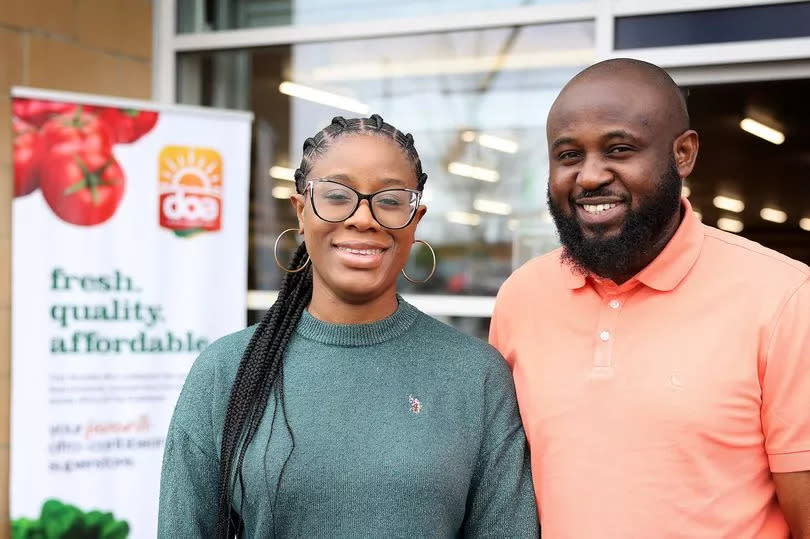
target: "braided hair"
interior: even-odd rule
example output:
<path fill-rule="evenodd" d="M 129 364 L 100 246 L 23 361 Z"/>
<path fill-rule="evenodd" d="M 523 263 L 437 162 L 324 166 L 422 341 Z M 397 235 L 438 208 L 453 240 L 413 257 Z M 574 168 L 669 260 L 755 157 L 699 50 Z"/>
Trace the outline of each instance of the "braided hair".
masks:
<path fill-rule="evenodd" d="M 287 274 L 281 285 L 277 299 L 259 323 L 242 357 L 230 395 L 225 416 L 220 453 L 216 539 L 230 539 L 242 532 L 242 523 L 232 507 L 233 495 L 237 480 L 243 493 L 242 467 L 247 448 L 257 431 L 263 417 L 270 395 L 274 394 L 280 406 L 285 426 L 292 440 L 292 447 L 283 464 L 277 480 L 273 510 L 284 469 L 295 446 L 295 439 L 287 418 L 284 402 L 283 365 L 284 353 L 305 308 L 309 305 L 312 295 L 312 269 L 311 264 L 305 270 Z M 304 194 L 306 179 L 315 161 L 325 153 L 332 142 L 341 137 L 351 135 L 371 135 L 388 137 L 399 145 L 413 165 L 419 191 L 423 189 L 428 176 L 424 172 L 411 134 L 404 134 L 383 120 L 381 116 L 375 114 L 368 118 L 351 118 L 335 117 L 328 126 L 304 141 L 302 161 L 294 176 L 297 193 Z M 302 267 L 308 256 L 305 244 L 301 244 L 293 256 L 289 268 L 293 270 Z"/>

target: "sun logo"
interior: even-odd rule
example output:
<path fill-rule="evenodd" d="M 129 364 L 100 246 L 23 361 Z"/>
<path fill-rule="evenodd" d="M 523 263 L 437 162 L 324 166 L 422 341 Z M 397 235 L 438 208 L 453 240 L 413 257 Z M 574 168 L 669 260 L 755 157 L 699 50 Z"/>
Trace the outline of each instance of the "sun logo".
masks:
<path fill-rule="evenodd" d="M 222 196 L 222 156 L 214 149 L 177 146 L 165 146 L 159 154 L 159 180 L 160 184 L 159 203 L 160 226 L 172 230 L 181 235 L 189 235 L 195 232 L 220 230 L 221 226 Z"/>

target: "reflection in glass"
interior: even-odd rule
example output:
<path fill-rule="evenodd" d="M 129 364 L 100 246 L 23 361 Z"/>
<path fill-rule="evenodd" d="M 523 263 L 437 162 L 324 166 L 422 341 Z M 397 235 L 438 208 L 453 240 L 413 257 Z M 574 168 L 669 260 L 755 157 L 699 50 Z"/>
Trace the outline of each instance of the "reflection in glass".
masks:
<path fill-rule="evenodd" d="M 594 29 L 591 21 L 510 28 L 284 46 L 238 51 L 184 54 L 179 57 L 178 95 L 183 103 L 251 109 L 255 113 L 250 228 L 249 286 L 253 289 L 278 289 L 281 275 L 273 263 L 272 250 L 277 233 L 298 223 L 287 199 L 294 190 L 292 175 L 300 160 L 302 142 L 330 122 L 333 115 L 357 116 L 351 109 L 361 105 L 406 132 L 412 133 L 428 178 L 421 202 L 429 208 L 417 231 L 417 237 L 431 242 L 438 257 L 438 272 L 431 281 L 418 287 L 401 280 L 402 292 L 493 295 L 515 266 L 556 246 L 554 230 L 546 209 L 547 161 L 545 119 L 550 106 L 565 81 L 594 59 Z M 433 261 L 426 249 L 415 245 L 406 272 L 416 276 L 428 274 Z M 283 248 L 291 254 L 295 247 L 292 236 Z"/>
<path fill-rule="evenodd" d="M 368 21 L 448 14 L 531 6 L 579 3 L 583 0 L 354 0 L 210 0 L 203 2 L 196 0 L 177 0 L 177 10 L 178 32 L 183 33 L 276 26 Z"/>

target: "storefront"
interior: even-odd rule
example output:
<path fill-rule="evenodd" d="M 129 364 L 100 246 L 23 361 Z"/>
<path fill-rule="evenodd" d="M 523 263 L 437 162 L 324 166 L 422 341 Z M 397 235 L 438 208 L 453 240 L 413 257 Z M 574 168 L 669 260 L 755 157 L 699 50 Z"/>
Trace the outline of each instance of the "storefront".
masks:
<path fill-rule="evenodd" d="M 276 235 L 296 223 L 287 199 L 294 188 L 290 178 L 301 157 L 301 143 L 338 114 L 348 116 L 377 114 L 413 135 L 429 178 L 424 195 L 429 210 L 417 235 L 431 243 L 440 260 L 433 280 L 418 287 L 402 280 L 401 290 L 420 308 L 477 335 L 484 335 L 497 289 L 510 272 L 528 258 L 552 249 L 557 241 L 546 208 L 547 157 L 544 123 L 550 105 L 565 81 L 589 63 L 610 57 L 631 56 L 664 66 L 689 93 L 695 127 L 707 132 L 699 166 L 688 184 L 690 199 L 709 225 L 721 224 L 808 262 L 810 253 L 810 145 L 808 107 L 799 96 L 810 94 L 810 2 L 735 0 L 634 1 L 492 0 L 391 2 L 387 0 L 178 0 L 161 3 L 155 15 L 154 94 L 159 100 L 249 110 L 255 114 L 250 215 L 249 304 L 253 318 L 271 304 L 282 275 L 272 260 Z M 740 131 L 739 122 L 751 116 L 788 134 L 784 145 L 775 145 Z M 430 271 L 431 257 L 416 246 L 408 271 L 416 275 Z M 744 203 L 745 210 L 735 211 L 717 200 L 718 196 Z M 775 163 L 759 172 L 752 163 Z"/>

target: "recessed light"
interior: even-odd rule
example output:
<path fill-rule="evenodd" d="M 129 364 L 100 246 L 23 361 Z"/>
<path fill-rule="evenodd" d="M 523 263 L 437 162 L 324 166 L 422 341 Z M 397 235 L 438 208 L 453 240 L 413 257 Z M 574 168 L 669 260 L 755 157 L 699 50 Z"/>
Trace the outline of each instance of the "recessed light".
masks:
<path fill-rule="evenodd" d="M 764 220 L 776 223 L 782 223 L 786 222 L 788 217 L 786 212 L 773 208 L 768 207 L 764 207 L 760 212 L 760 217 Z"/>
<path fill-rule="evenodd" d="M 450 211 L 445 215 L 448 222 L 470 226 L 477 226 L 480 222 L 480 215 L 462 211 Z"/>
<path fill-rule="evenodd" d="M 740 123 L 740 127 L 747 132 L 770 142 L 774 144 L 779 145 L 783 143 L 785 139 L 785 137 L 783 133 L 777 130 L 750 118 L 745 118 Z"/>
<path fill-rule="evenodd" d="M 499 179 L 499 174 L 497 170 L 480 167 L 458 162 L 451 162 L 448 166 L 448 171 L 452 174 L 471 178 L 488 182 L 497 182 Z"/>
<path fill-rule="evenodd" d="M 269 175 L 273 178 L 281 180 L 290 181 L 295 181 L 294 176 L 295 170 L 291 168 L 280 166 L 272 166 L 269 171 Z"/>
<path fill-rule="evenodd" d="M 744 227 L 742 221 L 732 218 L 723 217 L 718 219 L 717 224 L 718 228 L 730 232 L 734 233 L 738 233 L 742 231 Z"/>
<path fill-rule="evenodd" d="M 368 105 L 350 97 L 345 96 L 306 86 L 289 81 L 280 82 L 279 90 L 282 94 L 337 108 L 346 110 L 360 114 L 368 114 L 370 110 Z"/>
<path fill-rule="evenodd" d="M 476 199 L 473 203 L 473 208 L 478 211 L 502 215 L 509 215 L 512 210 L 510 204 L 504 202 L 482 199 Z"/>
<path fill-rule="evenodd" d="M 742 212 L 745 207 L 744 203 L 740 200 L 729 197 L 723 196 L 716 196 L 713 200 L 714 206 L 720 209 L 730 211 L 737 213 Z"/>
<path fill-rule="evenodd" d="M 280 186 L 273 187 L 271 192 L 273 197 L 279 199 L 289 199 L 293 192 L 293 188 L 286 185 L 278 185 Z"/>

